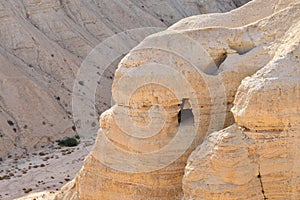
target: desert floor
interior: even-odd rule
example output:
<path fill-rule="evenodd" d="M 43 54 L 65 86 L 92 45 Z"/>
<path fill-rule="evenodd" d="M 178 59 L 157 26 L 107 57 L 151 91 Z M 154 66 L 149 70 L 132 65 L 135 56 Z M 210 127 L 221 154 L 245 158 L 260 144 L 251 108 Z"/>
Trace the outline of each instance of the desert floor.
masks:
<path fill-rule="evenodd" d="M 28 199 L 35 199 L 33 193 L 44 191 L 49 191 L 45 193 L 48 196 L 53 196 L 55 192 L 59 190 L 61 187 L 74 178 L 76 174 L 82 166 L 84 159 L 92 148 L 92 142 L 81 142 L 77 147 L 61 147 L 54 143 L 44 147 L 38 151 L 31 152 L 19 158 L 15 158 L 11 157 L 4 161 L 0 162 L 0 199 L 5 200 L 9 200 L 28 195 Z"/>

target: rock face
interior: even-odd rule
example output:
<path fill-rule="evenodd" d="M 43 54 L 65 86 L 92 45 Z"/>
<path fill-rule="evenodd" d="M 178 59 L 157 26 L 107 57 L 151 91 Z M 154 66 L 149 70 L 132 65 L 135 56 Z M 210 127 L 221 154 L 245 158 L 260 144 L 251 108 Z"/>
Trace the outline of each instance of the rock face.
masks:
<path fill-rule="evenodd" d="M 76 0 L 72 1 L 64 0 L 26 0 L 18 2 L 1 1 L 0 6 L 0 65 L 0 157 L 14 153 L 22 153 L 68 135 L 76 134 L 72 119 L 71 96 L 74 81 L 78 68 L 88 52 L 105 39 L 113 34 L 130 29 L 144 27 L 166 27 L 183 18 L 204 12 L 214 11 L 219 12 L 227 11 L 248 1 L 217 1 L 205 2 L 198 0 L 193 0 L 188 2 L 180 0 L 175 2 L 170 0 L 166 1 L 144 1 L 124 0 L 120 1 L 102 0 L 92 1 Z M 100 88 L 97 94 L 98 103 L 97 108 L 100 113 L 109 107 L 110 99 L 109 87 L 113 81 L 109 78 L 115 70 L 113 66 L 103 78 L 101 85 L 107 85 L 107 88 Z"/>
<path fill-rule="evenodd" d="M 56 199 L 158 199 L 235 199 L 299 199 L 298 145 L 299 139 L 297 132 L 299 125 L 299 18 L 299 1 L 268 1 L 256 0 L 230 13 L 202 15 L 184 19 L 167 30 L 148 37 L 128 54 L 120 63 L 115 75 L 112 91 L 116 105 L 101 115 L 98 137 L 93 150 L 86 159 L 83 167 L 74 181 L 65 186 Z M 242 17 L 247 10 L 251 11 L 251 17 Z M 198 146 L 191 156 L 186 167 L 187 157 Z M 203 143 L 203 137 L 208 136 Z M 233 109 L 234 119 L 231 113 Z"/>
<path fill-rule="evenodd" d="M 300 59 L 300 14 L 299 10 L 300 1 L 295 1 L 291 4 L 283 7 L 276 13 L 246 27 L 254 42 L 258 38 L 254 36 L 265 35 L 263 40 L 268 44 L 269 53 L 273 55 L 266 65 L 252 76 L 244 79 L 238 89 L 232 110 L 236 123 L 228 128 L 211 134 L 205 140 L 191 155 L 186 166 L 183 181 L 184 199 L 296 199 L 300 198 L 300 176 L 299 162 L 300 158 L 299 149 L 300 137 L 299 133 L 300 129 L 299 123 L 300 113 L 300 71 L 299 67 Z M 279 4 L 273 4 L 275 8 Z M 255 27 L 255 31 L 251 31 Z"/>

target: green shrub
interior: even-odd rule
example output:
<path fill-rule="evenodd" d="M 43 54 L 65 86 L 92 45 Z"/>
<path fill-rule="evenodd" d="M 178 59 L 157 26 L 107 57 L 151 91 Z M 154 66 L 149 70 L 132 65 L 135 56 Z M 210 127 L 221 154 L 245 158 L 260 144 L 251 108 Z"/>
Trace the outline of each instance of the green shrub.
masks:
<path fill-rule="evenodd" d="M 80 139 L 80 137 L 77 133 L 75 136 L 76 139 Z"/>
<path fill-rule="evenodd" d="M 80 143 L 76 138 L 78 137 L 74 136 L 76 137 L 67 137 L 61 140 L 56 141 L 58 142 L 58 145 L 63 146 L 72 147 L 76 146 Z"/>

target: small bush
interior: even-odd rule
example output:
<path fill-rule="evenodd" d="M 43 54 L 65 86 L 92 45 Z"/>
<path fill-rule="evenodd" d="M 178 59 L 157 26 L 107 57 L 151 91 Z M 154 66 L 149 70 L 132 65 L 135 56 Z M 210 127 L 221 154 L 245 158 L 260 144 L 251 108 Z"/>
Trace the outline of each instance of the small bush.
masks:
<path fill-rule="evenodd" d="M 78 137 L 74 136 L 76 137 L 68 137 L 61 140 L 56 141 L 58 142 L 58 145 L 63 146 L 72 147 L 76 146 L 80 143 L 76 138 Z"/>
<path fill-rule="evenodd" d="M 80 137 L 78 134 L 76 135 L 75 136 L 76 139 L 80 139 Z"/>

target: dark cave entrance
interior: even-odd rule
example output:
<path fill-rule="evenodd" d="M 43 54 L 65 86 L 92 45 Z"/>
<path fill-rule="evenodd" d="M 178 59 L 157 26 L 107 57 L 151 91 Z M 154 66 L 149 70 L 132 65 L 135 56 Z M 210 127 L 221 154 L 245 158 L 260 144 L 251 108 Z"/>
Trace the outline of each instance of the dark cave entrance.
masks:
<path fill-rule="evenodd" d="M 182 102 L 182 104 L 180 104 L 180 109 L 178 113 L 178 124 L 185 125 L 194 125 L 194 116 L 192 110 L 191 103 L 190 105 L 189 99 L 183 99 Z"/>

